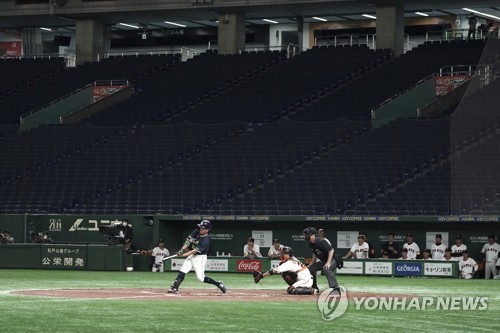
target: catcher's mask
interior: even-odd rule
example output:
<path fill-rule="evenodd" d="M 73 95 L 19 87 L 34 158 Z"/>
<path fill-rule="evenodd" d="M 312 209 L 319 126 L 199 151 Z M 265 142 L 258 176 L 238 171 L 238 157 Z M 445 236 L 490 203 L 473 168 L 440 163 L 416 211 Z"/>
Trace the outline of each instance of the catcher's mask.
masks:
<path fill-rule="evenodd" d="M 280 257 L 281 262 L 286 260 L 284 256 L 286 253 L 289 257 L 289 258 L 293 257 L 293 249 L 290 247 L 286 246 L 282 249 Z"/>

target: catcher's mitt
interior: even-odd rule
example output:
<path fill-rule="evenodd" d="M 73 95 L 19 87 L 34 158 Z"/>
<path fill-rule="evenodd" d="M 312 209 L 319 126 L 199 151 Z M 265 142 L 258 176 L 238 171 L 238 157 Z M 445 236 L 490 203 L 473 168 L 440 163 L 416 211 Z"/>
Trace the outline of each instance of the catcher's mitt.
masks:
<path fill-rule="evenodd" d="M 254 282 L 257 283 L 264 278 L 263 273 L 259 271 L 253 271 L 252 274 L 253 274 Z"/>

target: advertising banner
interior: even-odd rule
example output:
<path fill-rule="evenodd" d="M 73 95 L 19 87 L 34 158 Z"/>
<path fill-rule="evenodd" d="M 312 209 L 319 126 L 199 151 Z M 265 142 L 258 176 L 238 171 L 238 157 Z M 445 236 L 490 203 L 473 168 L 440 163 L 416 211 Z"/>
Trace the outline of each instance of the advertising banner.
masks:
<path fill-rule="evenodd" d="M 220 272 L 223 271 L 227 272 L 228 270 L 228 260 L 226 259 L 207 259 L 207 262 L 205 267 L 205 271 L 216 271 Z M 184 263 L 185 259 L 177 259 L 173 258 L 175 259 L 171 259 L 170 270 L 175 271 L 179 271 Z M 191 269 L 192 272 L 195 269 Z"/>
<path fill-rule="evenodd" d="M 347 274 L 362 275 L 363 273 L 363 264 L 365 264 L 361 261 L 344 261 L 344 267 L 341 269 L 337 269 L 336 272 L 338 274 Z"/>
<path fill-rule="evenodd" d="M 423 271 L 422 263 L 420 262 L 413 262 L 410 261 L 406 262 L 395 262 L 394 265 L 394 271 L 395 269 L 394 275 L 399 276 L 421 276 Z"/>
<path fill-rule="evenodd" d="M 465 75 L 463 76 L 438 76 L 435 78 L 435 82 L 436 96 L 439 96 L 444 95 L 449 92 L 453 90 L 458 86 L 464 81 L 470 78 L 470 76 Z"/>
<path fill-rule="evenodd" d="M 5 52 L 5 56 L 10 57 L 18 57 L 22 55 L 22 42 L 20 41 L 12 41 L 10 42 L 0 42 L 0 49 L 3 49 Z M 2 53 L 4 52 L 0 52 L 0 56 Z"/>
<path fill-rule="evenodd" d="M 237 263 L 237 271 L 240 272 L 245 272 L 262 271 L 262 262 L 259 260 L 238 260 Z"/>
<path fill-rule="evenodd" d="M 431 262 L 427 262 L 424 264 L 424 268 L 423 275 L 428 276 L 449 276 L 449 277 L 453 276 L 453 265 L 457 263 L 445 262 L 437 262 L 435 263 Z"/>
<path fill-rule="evenodd" d="M 379 261 L 375 262 L 374 262 L 369 261 L 365 262 L 365 274 L 370 275 L 393 275 L 392 262 Z"/>
<path fill-rule="evenodd" d="M 40 257 L 41 263 L 41 267 L 44 269 L 79 270 L 87 270 L 87 247 L 84 245 L 43 245 L 41 248 L 41 253 Z"/>
<path fill-rule="evenodd" d="M 126 86 L 124 85 L 115 85 L 111 86 L 97 86 L 93 87 L 92 96 L 92 103 L 93 103 L 101 99 L 113 94 L 122 89 L 126 88 Z"/>

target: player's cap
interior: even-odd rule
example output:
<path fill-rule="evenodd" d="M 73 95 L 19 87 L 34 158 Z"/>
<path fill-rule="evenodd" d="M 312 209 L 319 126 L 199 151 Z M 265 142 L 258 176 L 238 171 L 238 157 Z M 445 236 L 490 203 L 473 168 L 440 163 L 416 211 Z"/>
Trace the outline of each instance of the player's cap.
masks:
<path fill-rule="evenodd" d="M 489 238 L 495 239 L 496 238 L 494 234 L 492 233 L 488 235 L 488 239 Z"/>
<path fill-rule="evenodd" d="M 425 251 L 423 252 L 429 253 L 430 255 L 431 251 L 431 250 L 427 248 L 423 250 Z"/>
<path fill-rule="evenodd" d="M 445 252 L 451 252 L 451 247 L 450 249 L 449 247 L 445 249 Z"/>
<path fill-rule="evenodd" d="M 457 234 L 455 238 L 456 239 L 460 239 L 461 240 L 462 239 L 462 235 L 461 234 Z"/>
<path fill-rule="evenodd" d="M 407 248 L 403 248 L 402 252 L 408 252 L 408 249 Z"/>
<path fill-rule="evenodd" d="M 408 232 L 406 236 L 409 237 L 414 237 L 414 235 L 410 232 Z"/>
<path fill-rule="evenodd" d="M 197 225 L 198 227 L 206 229 L 211 229 L 212 225 L 212 223 L 208 220 L 203 220 L 198 224 Z"/>
<path fill-rule="evenodd" d="M 124 222 L 128 222 L 128 219 L 124 218 L 120 221 Z"/>
<path fill-rule="evenodd" d="M 468 254 L 469 253 L 468 250 L 464 250 L 463 249 L 462 254 L 467 253 Z"/>
<path fill-rule="evenodd" d="M 158 242 L 159 243 L 164 243 L 164 240 L 160 238 Z"/>
<path fill-rule="evenodd" d="M 437 238 L 442 238 L 442 235 L 439 233 L 434 236 Z"/>
<path fill-rule="evenodd" d="M 278 239 L 274 239 L 273 243 L 280 243 L 280 240 Z"/>
<path fill-rule="evenodd" d="M 360 234 L 360 235 L 357 236 L 358 239 L 361 238 L 364 240 L 365 238 L 365 236 Z"/>

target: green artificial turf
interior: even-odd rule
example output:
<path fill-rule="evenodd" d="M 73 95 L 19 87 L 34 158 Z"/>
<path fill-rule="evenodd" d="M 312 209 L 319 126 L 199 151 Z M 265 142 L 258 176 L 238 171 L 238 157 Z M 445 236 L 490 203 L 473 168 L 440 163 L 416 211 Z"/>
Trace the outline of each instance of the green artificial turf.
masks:
<path fill-rule="evenodd" d="M 240 302 L 190 301 L 166 299 L 162 300 L 78 299 L 14 295 L 10 294 L 11 290 L 67 288 L 141 288 L 166 290 L 175 277 L 175 273 L 126 272 L 90 272 L 35 270 L 0 270 L 0 332 L 213 332 L 386 332 L 391 331 L 434 332 L 497 332 L 500 322 L 500 281 L 442 279 L 434 278 L 394 278 L 341 276 L 338 281 L 350 292 L 376 293 L 381 295 L 456 296 L 478 296 L 489 297 L 488 309 L 484 311 L 443 310 L 437 311 L 432 308 L 424 310 L 375 310 L 357 309 L 351 300 L 345 315 L 331 321 L 324 321 L 313 298 L 309 301 L 252 301 Z M 279 289 L 284 291 L 286 287 L 280 277 L 267 277 L 261 284 L 255 285 L 250 274 L 234 274 L 214 273 L 209 275 L 217 280 L 223 280 L 229 289 Z M 207 288 L 214 287 L 199 282 L 193 273 L 187 275 L 182 288 Z M 326 278 L 319 276 L 320 288 L 326 288 Z"/>

